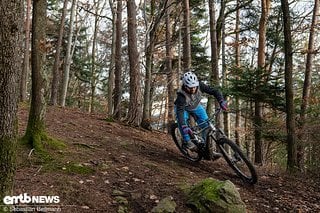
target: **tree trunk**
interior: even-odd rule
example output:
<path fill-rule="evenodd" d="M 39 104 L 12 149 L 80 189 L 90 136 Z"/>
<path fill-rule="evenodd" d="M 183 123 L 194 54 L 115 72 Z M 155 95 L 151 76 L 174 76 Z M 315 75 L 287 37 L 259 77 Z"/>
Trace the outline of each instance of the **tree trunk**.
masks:
<path fill-rule="evenodd" d="M 215 13 L 215 4 L 213 0 L 209 0 L 209 9 L 210 25 L 209 23 L 210 30 L 210 34 L 211 54 L 211 64 L 210 83 L 212 85 L 219 86 L 219 79 L 218 60 L 218 53 L 219 55 L 217 48 L 217 39 Z M 210 117 L 213 114 L 214 98 L 213 96 L 209 96 L 207 106 L 207 111 Z M 218 123 L 221 123 L 218 118 Z"/>
<path fill-rule="evenodd" d="M 13 1 L 9 4 L 1 4 L 0 23 L 1 28 L 0 41 L 0 47 L 1 51 L 0 56 L 0 133 L 0 196 L 1 200 L 3 197 L 12 193 L 12 189 L 15 167 L 15 156 L 18 131 L 18 127 L 17 110 L 18 106 L 20 73 L 22 72 L 21 56 L 23 19 L 23 1 Z"/>
<path fill-rule="evenodd" d="M 112 15 L 112 29 L 113 27 L 112 34 L 112 39 L 111 54 L 111 58 L 109 71 L 108 80 L 108 93 L 107 91 L 108 98 L 107 96 L 108 102 L 108 116 L 111 117 L 113 116 L 113 93 L 115 77 L 115 67 L 114 69 L 115 61 L 115 55 L 116 49 L 115 45 L 116 39 L 116 12 L 113 7 L 114 0 L 109 0 L 109 5 L 111 9 Z"/>
<path fill-rule="evenodd" d="M 307 110 L 309 103 L 310 92 L 312 71 L 312 61 L 314 54 L 314 44 L 315 30 L 315 26 L 317 22 L 317 18 L 319 14 L 319 0 L 315 0 L 311 25 L 310 28 L 309 39 L 307 55 L 306 62 L 305 77 L 303 89 L 302 101 L 301 106 L 300 119 L 299 124 L 300 134 L 298 135 L 299 139 L 299 141 L 297 149 L 297 161 L 300 169 L 302 169 L 304 164 L 304 149 L 306 145 L 305 143 L 306 141 L 306 133 L 304 132 L 306 119 L 307 119 Z"/>
<path fill-rule="evenodd" d="M 60 104 L 61 106 L 65 106 L 66 99 L 68 86 L 69 81 L 69 77 L 71 62 L 72 55 L 71 52 L 72 42 L 73 34 L 74 22 L 75 12 L 77 0 L 72 0 L 71 12 L 70 17 L 69 29 L 68 36 L 67 50 L 66 54 L 66 58 L 64 64 L 64 69 L 63 80 L 62 84 Z"/>
<path fill-rule="evenodd" d="M 66 13 L 67 13 L 68 0 L 64 0 L 63 9 L 62 16 L 61 14 L 60 26 L 57 44 L 56 48 L 55 59 L 52 72 L 52 78 L 51 91 L 51 95 L 50 104 L 55 106 L 57 103 L 59 91 L 59 86 L 61 79 L 60 64 L 61 66 L 60 56 L 61 50 L 61 46 L 63 38 L 65 22 Z"/>
<path fill-rule="evenodd" d="M 289 5 L 287 0 L 281 0 L 281 6 L 283 14 L 284 45 L 285 57 L 285 85 L 286 107 L 286 113 L 287 119 L 286 117 L 287 137 L 287 150 L 288 154 L 287 161 L 287 169 L 291 172 L 296 170 L 298 165 L 297 162 L 297 146 L 296 142 L 295 121 L 295 114 L 293 98 L 293 55 L 292 46 L 291 27 L 290 16 Z"/>
<path fill-rule="evenodd" d="M 95 10 L 94 25 L 93 39 L 92 43 L 91 58 L 91 70 L 90 89 L 91 89 L 90 94 L 89 113 L 95 112 L 94 111 L 94 107 L 95 93 L 97 81 L 96 72 L 96 49 L 98 28 L 99 18 L 98 14 L 101 14 L 101 10 L 99 13 L 99 1 L 96 2 L 94 1 Z"/>
<path fill-rule="evenodd" d="M 172 63 L 173 54 L 172 37 L 172 25 L 170 17 L 171 15 L 171 8 L 170 6 L 167 10 L 166 19 L 166 63 L 167 83 L 167 92 L 168 102 L 167 104 L 168 108 L 167 112 L 168 117 L 167 118 L 168 124 L 170 124 L 175 121 L 174 120 L 174 96 L 175 98 L 173 83 L 174 79 Z M 167 125 L 167 130 L 169 133 L 170 129 L 170 125 Z M 171 5 L 171 1 L 169 0 L 167 5 Z"/>
<path fill-rule="evenodd" d="M 116 33 L 115 48 L 116 46 L 115 55 L 115 86 L 113 94 L 114 96 L 114 109 L 113 114 L 114 112 L 114 118 L 120 120 L 121 116 L 121 98 L 122 94 L 121 77 L 122 79 L 121 72 L 122 74 L 121 67 L 121 63 L 122 33 L 122 0 L 118 0 L 117 3 L 116 27 Z"/>
<path fill-rule="evenodd" d="M 226 32 L 222 32 L 225 30 L 225 19 L 227 15 L 225 12 L 227 0 L 221 0 L 220 7 L 219 15 L 216 22 L 216 29 L 217 47 L 217 51 L 219 55 L 222 43 L 222 34 Z M 237 4 L 239 4 L 238 2 Z M 240 7 L 239 8 L 240 10 Z"/>
<path fill-rule="evenodd" d="M 20 83 L 20 100 L 21 102 L 25 102 L 27 99 L 27 88 L 28 76 L 30 68 L 30 62 L 29 64 L 30 58 L 30 22 L 31 0 L 27 0 L 26 10 L 25 31 L 25 45 L 23 65 L 22 73 Z"/>
<path fill-rule="evenodd" d="M 266 36 L 266 32 L 267 20 L 269 13 L 270 1 L 268 0 L 261 0 L 261 15 L 259 23 L 259 30 L 258 53 L 258 65 L 257 72 L 262 73 L 261 77 L 265 71 L 266 67 L 265 66 L 265 56 Z M 263 107 L 259 99 L 259 97 L 256 97 L 255 104 L 255 163 L 258 164 L 262 164 L 263 162 L 263 156 L 262 135 L 262 116 Z M 257 89 L 259 92 L 262 85 L 261 85 L 263 81 L 262 80 L 264 79 L 260 79 L 260 81 L 258 81 L 258 85 L 256 85 Z"/>
<path fill-rule="evenodd" d="M 258 51 L 258 68 L 264 69 L 265 67 L 265 55 L 266 37 L 266 31 L 268 15 L 269 15 L 270 0 L 261 0 L 261 15 L 259 23 L 259 32 Z"/>
<path fill-rule="evenodd" d="M 190 15 L 189 0 L 184 0 L 182 1 L 183 7 L 183 59 L 182 66 L 183 70 L 189 69 L 191 66 L 191 48 L 190 21 Z"/>
<path fill-rule="evenodd" d="M 221 48 L 222 68 L 222 88 L 227 87 L 227 70 L 226 55 L 225 50 L 226 52 L 225 33 L 225 19 L 224 12 L 225 4 L 225 0 L 222 0 L 221 2 L 221 6 L 220 13 L 219 17 L 217 21 L 217 28 L 219 27 L 221 30 Z M 223 124 L 225 135 L 226 133 L 227 137 L 230 137 L 230 131 L 229 127 L 230 123 L 229 115 L 226 111 L 225 113 L 224 111 L 223 120 L 224 126 Z M 216 45 L 219 45 L 219 37 L 217 32 L 217 40 L 218 44 Z M 219 52 L 219 48 L 218 46 L 218 50 Z M 219 31 L 218 28 L 217 31 Z M 228 98 L 226 97 L 225 97 L 226 99 Z"/>
<path fill-rule="evenodd" d="M 152 100 L 151 89 L 152 78 L 153 64 L 154 51 L 157 37 L 156 33 L 161 23 L 161 20 L 166 11 L 171 9 L 166 5 L 169 5 L 168 0 L 162 1 L 159 4 L 159 9 L 156 14 L 156 0 L 151 0 L 150 13 L 149 17 L 151 18 L 150 25 L 148 28 L 148 32 L 146 36 L 145 48 L 146 56 L 146 69 L 144 93 L 143 98 L 144 96 L 143 105 L 142 119 L 141 126 L 144 128 L 150 129 L 151 115 Z M 147 18 L 145 14 L 145 22 L 147 22 Z M 144 2 L 146 5 L 146 0 Z"/>
<path fill-rule="evenodd" d="M 141 107 L 141 97 L 140 84 L 139 61 L 139 56 L 137 44 L 137 38 L 136 9 L 135 0 L 128 0 L 127 3 L 128 27 L 128 51 L 129 55 L 130 83 L 130 95 L 128 113 L 127 122 L 132 125 L 136 126 L 140 125 L 142 114 Z"/>
<path fill-rule="evenodd" d="M 240 50 L 240 6 L 239 8 L 240 3 L 239 0 L 237 0 L 237 6 L 238 8 L 236 12 L 236 20 L 235 33 L 236 37 L 235 54 L 235 62 L 236 66 L 240 71 L 241 63 L 240 57 L 241 59 Z M 241 118 L 240 103 L 240 101 L 238 97 L 236 97 L 235 100 L 236 117 L 235 118 L 235 140 L 236 144 L 240 145 L 240 130 L 239 132 Z M 237 81 L 239 78 L 238 74 L 235 75 L 237 75 L 236 77 Z"/>
<path fill-rule="evenodd" d="M 156 37 L 155 33 L 158 27 L 159 22 L 154 21 L 151 27 L 150 31 L 148 35 L 146 35 L 147 39 L 146 40 L 146 68 L 145 81 L 144 96 L 143 109 L 143 113 L 141 125 L 143 128 L 150 129 L 151 127 L 151 123 L 150 119 L 151 115 L 150 105 L 151 99 L 151 92 L 150 94 L 151 86 L 151 80 L 153 65 L 153 57 Z M 151 6 L 150 17 L 154 17 L 155 11 L 155 1 L 153 0 L 151 2 Z M 155 20 L 154 18 L 152 19 Z"/>
<path fill-rule="evenodd" d="M 178 63 L 177 68 L 176 75 L 178 78 L 176 88 L 180 88 L 181 81 L 180 80 L 180 74 L 182 73 L 180 73 L 182 69 L 182 59 L 181 55 L 182 53 L 181 49 L 183 49 L 182 46 L 183 46 L 182 42 L 183 38 L 182 40 L 182 33 L 181 24 L 179 21 L 178 26 L 179 24 L 178 33 L 178 57 L 177 55 L 178 59 Z"/>
<path fill-rule="evenodd" d="M 33 1 L 32 31 L 32 59 L 31 63 L 32 71 L 32 89 L 31 104 L 25 138 L 30 145 L 35 148 L 40 150 L 42 147 L 42 143 L 41 138 L 45 130 L 45 111 L 46 105 L 45 101 L 46 81 L 45 77 L 46 57 L 46 24 L 47 20 L 46 17 L 47 1 L 43 0 L 39 0 L 37 1 Z"/>

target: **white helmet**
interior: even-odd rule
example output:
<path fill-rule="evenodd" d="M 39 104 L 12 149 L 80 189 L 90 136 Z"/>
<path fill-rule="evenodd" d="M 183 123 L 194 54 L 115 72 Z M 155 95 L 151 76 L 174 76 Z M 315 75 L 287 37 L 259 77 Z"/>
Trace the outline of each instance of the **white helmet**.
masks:
<path fill-rule="evenodd" d="M 182 84 L 190 88 L 199 86 L 199 82 L 197 77 L 193 72 L 189 71 L 187 72 L 183 75 L 182 81 L 184 83 Z"/>

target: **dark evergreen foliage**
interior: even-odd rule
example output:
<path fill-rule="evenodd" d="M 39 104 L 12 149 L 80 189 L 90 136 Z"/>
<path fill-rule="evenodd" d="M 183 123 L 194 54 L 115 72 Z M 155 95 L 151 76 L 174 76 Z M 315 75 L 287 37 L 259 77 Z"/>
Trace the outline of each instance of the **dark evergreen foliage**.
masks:
<path fill-rule="evenodd" d="M 234 96 L 250 101 L 256 101 L 262 102 L 268 104 L 273 108 L 283 111 L 285 110 L 285 103 L 284 90 L 283 77 L 281 73 L 277 76 L 269 76 L 269 74 L 262 73 L 261 70 L 255 69 L 251 69 L 247 67 L 246 69 L 233 68 L 233 74 L 239 78 L 233 77 L 228 78 L 230 85 L 227 92 L 228 95 Z"/>

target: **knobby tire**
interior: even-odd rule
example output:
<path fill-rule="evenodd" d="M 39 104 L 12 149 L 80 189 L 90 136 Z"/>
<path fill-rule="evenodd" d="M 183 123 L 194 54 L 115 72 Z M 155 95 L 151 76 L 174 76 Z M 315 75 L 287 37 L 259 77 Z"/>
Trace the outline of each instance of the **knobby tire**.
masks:
<path fill-rule="evenodd" d="M 221 138 L 217 143 L 224 158 L 230 167 L 235 171 L 238 176 L 246 182 L 250 184 L 255 184 L 258 180 L 256 171 L 253 165 L 244 154 L 241 150 L 239 146 L 228 138 Z M 228 152 L 227 145 L 234 153 L 231 157 Z M 240 163 L 241 163 L 242 167 L 239 166 L 241 165 L 236 163 Z"/>

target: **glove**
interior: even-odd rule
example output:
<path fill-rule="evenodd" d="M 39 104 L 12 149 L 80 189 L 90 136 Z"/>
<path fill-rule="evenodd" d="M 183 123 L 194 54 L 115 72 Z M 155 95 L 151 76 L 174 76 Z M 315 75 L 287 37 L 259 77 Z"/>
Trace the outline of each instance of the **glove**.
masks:
<path fill-rule="evenodd" d="M 222 101 L 219 101 L 220 106 L 222 110 L 226 111 L 228 109 L 227 104 L 228 103 L 224 100 L 220 100 Z"/>
<path fill-rule="evenodd" d="M 184 125 L 183 124 L 182 129 L 184 133 L 184 134 L 188 134 L 191 135 L 193 133 L 191 129 L 186 125 Z"/>

